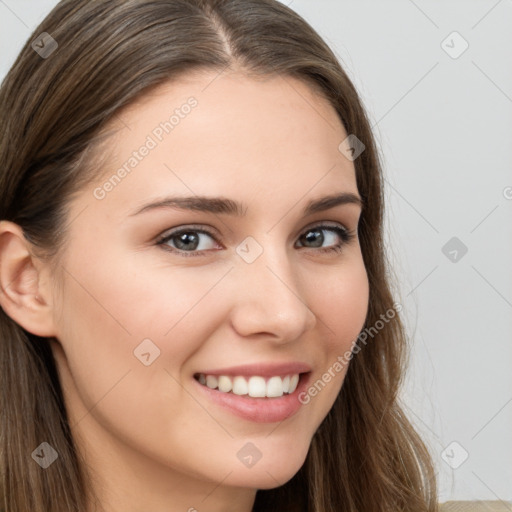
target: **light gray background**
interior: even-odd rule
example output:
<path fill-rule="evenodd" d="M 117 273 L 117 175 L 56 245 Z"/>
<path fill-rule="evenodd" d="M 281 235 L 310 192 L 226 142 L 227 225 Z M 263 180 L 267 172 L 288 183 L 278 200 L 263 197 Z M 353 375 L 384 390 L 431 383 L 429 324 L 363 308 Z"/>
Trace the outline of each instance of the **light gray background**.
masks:
<path fill-rule="evenodd" d="M 512 0 L 463 0 L 459 1 L 407 0 L 380 1 L 358 0 L 284 0 L 314 26 L 332 47 L 362 95 L 383 154 L 386 180 L 388 245 L 399 280 L 397 298 L 403 305 L 412 348 L 410 365 L 403 391 L 403 401 L 411 419 L 426 440 L 434 456 L 440 483 L 440 500 L 512 500 L 512 222 Z M 0 0 L 0 77 L 4 76 L 26 39 L 55 4 L 56 0 Z M 459 248 L 447 258 L 441 249 L 454 236 L 469 249 L 463 256 Z M 470 45 L 464 53 L 453 59 L 465 44 L 455 31 Z"/>

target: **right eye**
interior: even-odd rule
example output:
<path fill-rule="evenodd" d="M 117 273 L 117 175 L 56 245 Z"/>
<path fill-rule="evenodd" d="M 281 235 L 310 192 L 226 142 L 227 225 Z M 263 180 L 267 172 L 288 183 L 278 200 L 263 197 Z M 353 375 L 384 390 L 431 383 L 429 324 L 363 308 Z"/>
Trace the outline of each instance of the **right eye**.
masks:
<path fill-rule="evenodd" d="M 207 238 L 213 239 L 217 243 L 214 234 L 202 229 L 198 229 L 191 227 L 186 228 L 181 228 L 166 234 L 157 241 L 157 245 L 162 245 L 164 249 L 176 253 L 181 256 L 195 256 L 204 255 L 205 251 L 209 249 Z"/>

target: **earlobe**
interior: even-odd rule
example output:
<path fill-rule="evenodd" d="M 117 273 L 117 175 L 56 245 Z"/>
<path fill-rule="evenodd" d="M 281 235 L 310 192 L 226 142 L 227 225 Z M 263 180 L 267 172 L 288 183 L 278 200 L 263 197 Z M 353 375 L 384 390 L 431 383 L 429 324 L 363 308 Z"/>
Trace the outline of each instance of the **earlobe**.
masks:
<path fill-rule="evenodd" d="M 0 221 L 0 305 L 7 315 L 27 331 L 42 337 L 50 337 L 55 335 L 55 328 L 53 320 L 52 302 L 49 288 L 44 281 L 45 271 L 45 264 L 33 255 L 30 243 L 26 239 L 20 226 L 9 221 Z"/>

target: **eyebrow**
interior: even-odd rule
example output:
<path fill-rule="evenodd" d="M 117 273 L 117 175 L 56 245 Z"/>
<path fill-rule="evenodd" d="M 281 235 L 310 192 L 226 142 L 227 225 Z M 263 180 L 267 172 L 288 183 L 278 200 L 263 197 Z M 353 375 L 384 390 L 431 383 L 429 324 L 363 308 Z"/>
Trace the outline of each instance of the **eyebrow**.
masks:
<path fill-rule="evenodd" d="M 167 208 L 206 212 L 217 214 L 226 214 L 241 217 L 245 216 L 247 208 L 244 204 L 233 200 L 222 197 L 191 196 L 187 197 L 168 197 L 146 204 L 128 216 L 134 216 L 155 209 Z M 361 197 L 348 191 L 327 196 L 317 199 L 309 201 L 302 212 L 306 216 L 318 212 L 327 210 L 340 205 L 353 204 L 363 208 L 363 201 Z"/>

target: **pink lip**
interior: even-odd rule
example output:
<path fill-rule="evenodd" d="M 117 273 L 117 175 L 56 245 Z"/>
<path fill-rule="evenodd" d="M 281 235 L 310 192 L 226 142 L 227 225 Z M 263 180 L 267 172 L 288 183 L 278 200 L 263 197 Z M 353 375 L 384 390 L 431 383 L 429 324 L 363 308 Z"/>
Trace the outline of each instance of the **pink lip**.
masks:
<path fill-rule="evenodd" d="M 311 367 L 307 364 L 299 362 L 291 362 L 289 363 L 271 363 L 269 364 L 263 363 L 247 365 L 242 365 L 217 369 L 206 370 L 199 372 L 205 375 L 248 376 L 260 376 L 264 377 L 279 376 L 284 376 L 294 374 L 306 373 L 311 371 Z"/>
<path fill-rule="evenodd" d="M 256 398 L 245 395 L 237 395 L 230 392 L 228 393 L 213 389 L 201 384 L 195 379 L 191 379 L 199 388 L 199 392 L 204 393 L 206 397 L 216 404 L 226 409 L 233 414 L 250 421 L 258 423 L 270 423 L 283 421 L 298 412 L 303 403 L 299 401 L 299 394 L 306 390 L 311 375 L 310 371 L 309 373 L 301 373 L 297 387 L 293 393 L 274 398 Z M 233 368 L 221 370 L 218 374 L 225 375 L 230 373 Z M 278 375 L 280 372 L 278 367 L 274 366 L 271 375 Z M 256 366 L 251 366 L 251 375 L 258 375 L 265 376 L 261 373 L 253 373 Z M 292 366 L 287 365 L 284 372 L 286 374 Z M 295 366 L 290 373 L 298 373 Z M 243 367 L 236 367 L 237 371 Z M 239 372 L 238 375 L 244 375 Z"/>

